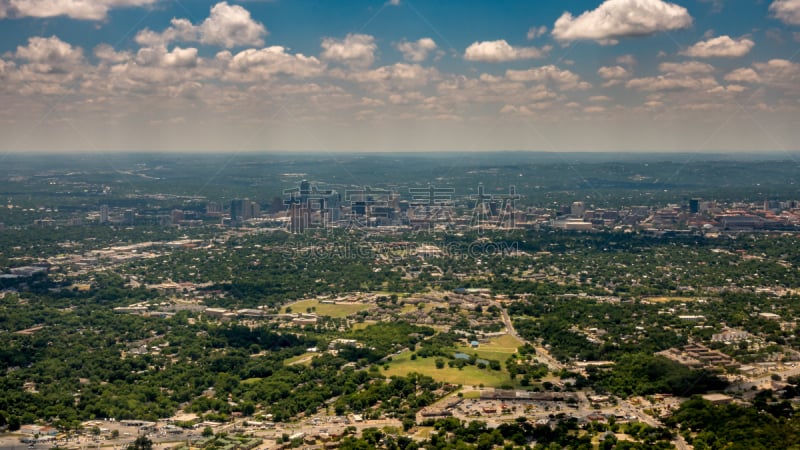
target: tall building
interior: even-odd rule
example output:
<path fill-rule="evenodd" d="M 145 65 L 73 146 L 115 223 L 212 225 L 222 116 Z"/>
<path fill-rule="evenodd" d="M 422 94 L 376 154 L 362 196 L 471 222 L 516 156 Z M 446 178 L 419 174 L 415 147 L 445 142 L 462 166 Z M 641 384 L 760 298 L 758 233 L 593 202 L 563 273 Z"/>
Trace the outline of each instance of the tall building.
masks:
<path fill-rule="evenodd" d="M 109 209 L 108 205 L 101 205 L 100 208 L 100 223 L 103 224 L 107 224 L 109 221 Z"/>
<path fill-rule="evenodd" d="M 235 199 L 231 201 L 230 214 L 231 224 L 235 226 L 239 226 L 245 221 L 250 219 L 259 217 L 261 213 L 259 204 L 248 199 Z"/>
<path fill-rule="evenodd" d="M 583 217 L 586 211 L 586 208 L 584 202 L 577 201 L 572 203 L 570 210 L 571 215 L 578 217 Z"/>
<path fill-rule="evenodd" d="M 129 225 L 130 226 L 134 225 L 135 221 L 135 211 L 132 209 L 127 209 L 124 211 L 123 220 L 125 225 Z"/>
<path fill-rule="evenodd" d="M 697 214 L 700 210 L 700 199 L 698 198 L 691 198 L 689 202 L 689 207 L 690 213 L 695 214 Z"/>
<path fill-rule="evenodd" d="M 221 215 L 222 211 L 220 206 L 218 203 L 214 202 L 209 202 L 206 206 L 206 215 L 209 216 L 217 216 Z"/>
<path fill-rule="evenodd" d="M 184 211 L 177 209 L 171 211 L 171 223 L 174 224 L 178 224 L 185 219 Z"/>
<path fill-rule="evenodd" d="M 232 225 L 240 225 L 250 217 L 248 215 L 249 211 L 249 200 L 245 199 L 232 199 L 230 207 L 230 217 Z"/>

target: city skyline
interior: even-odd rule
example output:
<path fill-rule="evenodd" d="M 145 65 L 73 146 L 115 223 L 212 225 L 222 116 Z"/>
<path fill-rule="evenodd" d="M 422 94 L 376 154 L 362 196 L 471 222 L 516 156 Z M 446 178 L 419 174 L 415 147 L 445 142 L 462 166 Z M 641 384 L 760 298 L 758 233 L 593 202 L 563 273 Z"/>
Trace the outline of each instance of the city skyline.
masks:
<path fill-rule="evenodd" d="M 800 103 L 800 0 L 776 0 L 759 2 L 631 0 L 552 2 L 426 2 L 405 0 L 334 2 L 106 0 L 0 0 L 0 102 L 0 152 L 95 152 L 152 151 L 235 152 L 268 151 L 359 152 L 525 150 L 533 151 L 718 152 L 796 152 Z"/>

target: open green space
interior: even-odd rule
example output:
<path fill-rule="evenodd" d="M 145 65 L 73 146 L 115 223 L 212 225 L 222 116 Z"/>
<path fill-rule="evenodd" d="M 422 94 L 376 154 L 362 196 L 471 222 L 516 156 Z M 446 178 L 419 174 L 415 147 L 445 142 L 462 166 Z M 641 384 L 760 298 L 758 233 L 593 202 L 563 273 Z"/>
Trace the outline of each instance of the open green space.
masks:
<path fill-rule="evenodd" d="M 384 372 L 388 376 L 403 376 L 414 372 L 429 376 L 440 382 L 473 386 L 501 387 L 503 385 L 511 384 L 508 373 L 504 370 L 498 371 L 487 369 L 480 369 L 475 366 L 466 366 L 461 369 L 446 366 L 441 369 L 437 369 L 435 363 L 436 357 L 411 359 L 411 351 L 394 357 Z"/>
<path fill-rule="evenodd" d="M 283 308 L 283 312 L 304 313 L 311 311 L 321 316 L 325 316 L 335 318 L 344 318 L 362 311 L 370 309 L 373 306 L 362 304 L 343 304 L 339 303 L 335 304 L 322 303 L 318 300 L 311 299 L 309 300 L 303 300 L 290 304 Z"/>
<path fill-rule="evenodd" d="M 284 365 L 304 364 L 305 365 L 309 364 L 315 355 L 318 355 L 318 353 L 307 352 L 284 360 Z"/>
<path fill-rule="evenodd" d="M 523 344 L 520 340 L 510 335 L 504 335 L 490 339 L 489 343 L 480 343 L 477 349 L 464 345 L 455 348 L 455 351 L 465 353 L 469 355 L 476 354 L 480 358 L 490 360 L 494 359 L 503 363 L 507 360 L 509 356 L 517 352 L 518 348 Z"/>
<path fill-rule="evenodd" d="M 695 297 L 671 296 L 653 296 L 649 297 L 643 297 L 642 300 L 643 300 L 655 303 L 662 303 L 677 302 L 688 303 L 693 302 L 699 299 Z"/>

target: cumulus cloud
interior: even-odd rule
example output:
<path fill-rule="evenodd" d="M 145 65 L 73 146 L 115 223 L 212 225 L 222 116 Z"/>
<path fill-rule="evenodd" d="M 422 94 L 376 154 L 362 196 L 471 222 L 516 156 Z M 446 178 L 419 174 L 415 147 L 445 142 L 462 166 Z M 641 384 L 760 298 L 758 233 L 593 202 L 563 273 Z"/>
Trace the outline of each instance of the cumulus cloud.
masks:
<path fill-rule="evenodd" d="M 709 74 L 714 72 L 715 68 L 709 64 L 696 61 L 687 61 L 689 62 L 677 63 L 671 63 L 667 62 L 659 64 L 659 69 L 661 72 L 684 75 L 697 74 Z"/>
<path fill-rule="evenodd" d="M 630 76 L 630 72 L 625 68 L 621 66 L 606 66 L 598 68 L 598 73 L 602 78 L 607 80 L 614 79 L 627 78 Z"/>
<path fill-rule="evenodd" d="M 220 45 L 229 48 L 241 45 L 253 45 L 258 46 L 263 45 L 263 38 L 267 33 L 264 25 L 254 21 L 251 16 L 249 11 L 237 5 L 232 5 L 222 2 L 212 7 L 210 16 L 200 26 L 200 43 Z"/>
<path fill-rule="evenodd" d="M 383 91 L 393 89 L 402 89 L 419 88 L 438 78 L 439 74 L 438 70 L 434 68 L 426 68 L 416 64 L 397 63 L 389 66 L 384 66 L 371 70 L 351 73 L 343 77 L 361 83 L 367 83 L 372 85 L 371 88 Z"/>
<path fill-rule="evenodd" d="M 171 52 L 162 47 L 155 48 L 143 48 L 138 51 L 135 59 L 136 63 L 142 66 L 151 67 L 182 68 L 192 68 L 197 66 L 198 60 L 198 52 L 196 48 L 186 48 L 176 47 Z"/>
<path fill-rule="evenodd" d="M 787 24 L 794 25 L 800 25 L 800 0 L 776 0 L 770 5 L 769 9 L 773 16 Z"/>
<path fill-rule="evenodd" d="M 784 59 L 773 59 L 765 63 L 756 63 L 752 65 L 759 75 L 762 82 L 771 86 L 776 87 L 789 89 L 797 91 L 800 86 L 800 64 Z"/>
<path fill-rule="evenodd" d="M 555 22 L 552 33 L 553 37 L 558 40 L 564 42 L 579 40 L 593 40 L 606 44 L 615 44 L 617 38 L 649 35 L 661 31 L 666 31 L 689 27 L 692 23 L 692 18 L 684 7 L 660 0 L 607 0 L 594 10 L 585 12 L 576 18 L 571 13 L 566 12 Z"/>
<path fill-rule="evenodd" d="M 253 81 L 267 79 L 277 74 L 282 74 L 304 78 L 320 75 L 326 66 L 316 57 L 299 54 L 289 54 L 283 46 L 272 46 L 261 49 L 246 49 L 233 56 L 228 52 L 222 52 L 217 55 L 217 59 L 227 62 L 227 70 L 224 78 L 234 81 Z"/>
<path fill-rule="evenodd" d="M 321 45 L 323 50 L 321 57 L 325 59 L 345 64 L 355 68 L 365 68 L 371 66 L 375 59 L 375 51 L 378 49 L 373 36 L 362 34 L 348 34 L 343 40 L 332 38 L 324 38 Z"/>
<path fill-rule="evenodd" d="M 668 73 L 668 74 L 651 77 L 638 78 L 630 80 L 626 83 L 626 87 L 648 92 L 689 90 L 690 91 L 709 91 L 718 87 L 719 85 L 713 77 L 705 75 L 696 76 L 674 73 Z"/>
<path fill-rule="evenodd" d="M 588 89 L 592 86 L 586 82 L 581 80 L 580 76 L 568 70 L 563 70 L 553 65 L 546 65 L 548 66 L 536 67 L 525 70 L 507 70 L 505 75 L 508 80 L 522 82 L 552 82 L 556 84 L 563 90 L 583 90 Z"/>
<path fill-rule="evenodd" d="M 114 64 L 117 63 L 121 63 L 127 61 L 131 59 L 131 54 L 128 52 L 118 52 L 111 46 L 107 44 L 101 44 L 96 46 L 94 50 L 94 55 L 102 62 Z"/>
<path fill-rule="evenodd" d="M 170 27 L 160 33 L 146 29 L 139 32 L 136 37 L 136 42 L 142 45 L 151 46 L 163 46 L 173 41 L 188 42 L 198 42 L 209 45 L 215 45 L 229 48 L 248 45 L 257 46 L 263 45 L 267 31 L 263 24 L 257 22 L 251 17 L 250 12 L 238 5 L 230 5 L 225 1 L 212 6 L 209 16 L 199 25 L 195 25 L 186 19 L 173 18 Z"/>
<path fill-rule="evenodd" d="M 631 76 L 631 72 L 624 67 L 618 65 L 616 66 L 604 66 L 599 68 L 597 72 L 599 76 L 605 80 L 603 87 L 611 87 L 622 83 L 623 81 Z"/>
<path fill-rule="evenodd" d="M 427 59 L 428 55 L 437 48 L 437 46 L 434 40 L 430 38 L 422 38 L 416 41 L 412 42 L 403 41 L 395 46 L 402 53 L 405 60 L 412 62 L 421 62 Z"/>
<path fill-rule="evenodd" d="M 106 18 L 110 9 L 120 7 L 126 7 L 147 6 L 155 3 L 159 0 L 0 0 L 0 18 L 7 17 L 30 17 L 43 18 L 59 16 L 66 16 L 74 19 L 85 20 L 102 20 Z"/>
<path fill-rule="evenodd" d="M 721 57 L 734 58 L 741 57 L 749 53 L 755 44 L 752 40 L 745 38 L 735 40 L 728 36 L 724 35 L 704 41 L 698 42 L 680 53 L 684 55 L 697 58 L 704 58 Z"/>
<path fill-rule="evenodd" d="M 83 50 L 61 40 L 57 36 L 52 36 L 48 38 L 40 37 L 30 37 L 27 46 L 18 46 L 14 56 L 28 62 L 26 66 L 36 73 L 67 73 L 73 70 L 83 62 Z"/>
<path fill-rule="evenodd" d="M 504 40 L 497 40 L 491 41 L 476 42 L 470 45 L 465 51 L 464 58 L 469 61 L 475 61 L 496 63 L 517 60 L 541 58 L 551 49 L 548 46 L 541 49 L 534 47 L 513 47 Z"/>
<path fill-rule="evenodd" d="M 797 92 L 800 88 L 800 64 L 784 59 L 773 59 L 766 62 L 755 63 L 750 67 L 736 69 L 725 75 L 724 80 L 734 83 L 761 84 L 777 88 L 786 89 Z"/>
<path fill-rule="evenodd" d="M 761 81 L 761 78 L 755 70 L 751 68 L 739 68 L 727 74 L 724 78 L 726 81 L 742 83 L 757 83 Z"/>

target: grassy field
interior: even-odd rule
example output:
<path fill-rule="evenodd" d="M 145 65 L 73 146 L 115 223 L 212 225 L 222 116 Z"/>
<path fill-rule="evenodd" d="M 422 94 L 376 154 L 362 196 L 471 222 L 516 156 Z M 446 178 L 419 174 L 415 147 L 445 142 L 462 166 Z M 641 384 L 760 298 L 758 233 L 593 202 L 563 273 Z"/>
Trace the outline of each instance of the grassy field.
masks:
<path fill-rule="evenodd" d="M 313 357 L 319 355 L 318 353 L 312 353 L 309 352 L 284 360 L 284 365 L 288 365 L 299 364 L 308 365 Z"/>
<path fill-rule="evenodd" d="M 373 325 L 377 323 L 377 321 L 368 320 L 363 322 L 358 323 L 354 323 L 351 328 L 353 329 L 351 330 L 357 330 L 364 329 L 371 325 Z"/>
<path fill-rule="evenodd" d="M 427 302 L 423 304 L 423 311 L 428 312 L 432 311 L 436 306 L 440 306 L 445 305 L 440 303 Z M 400 311 L 402 313 L 407 313 L 414 312 L 418 310 L 418 306 L 411 304 L 405 304 Z"/>
<path fill-rule="evenodd" d="M 394 375 L 403 376 L 413 372 L 429 376 L 438 381 L 469 386 L 478 386 L 482 384 L 488 387 L 499 387 L 505 384 L 510 384 L 509 374 L 505 371 L 494 371 L 487 369 L 480 369 L 475 366 L 466 366 L 461 370 L 446 366 L 442 369 L 437 369 L 435 365 L 435 357 L 411 359 L 411 351 L 394 357 L 387 370 L 381 370 L 385 375 L 390 376 Z"/>
<path fill-rule="evenodd" d="M 648 301 L 654 303 L 682 302 L 687 303 L 693 302 L 698 300 L 698 298 L 692 297 L 665 296 L 659 296 L 655 297 L 645 297 L 641 300 Z"/>
<path fill-rule="evenodd" d="M 468 346 L 462 346 L 456 347 L 456 351 L 465 353 L 469 355 L 477 354 L 479 358 L 490 360 L 497 360 L 504 364 L 510 355 L 516 353 L 522 342 L 513 336 L 507 335 L 492 338 L 488 343 L 481 343 L 478 348 L 474 349 Z"/>
<path fill-rule="evenodd" d="M 306 313 L 309 308 L 314 308 L 314 312 L 321 316 L 326 316 L 334 318 L 343 318 L 354 314 L 361 311 L 370 309 L 373 306 L 362 304 L 324 304 L 317 300 L 302 300 L 288 305 L 281 311 L 286 312 L 289 307 L 293 313 Z"/>

